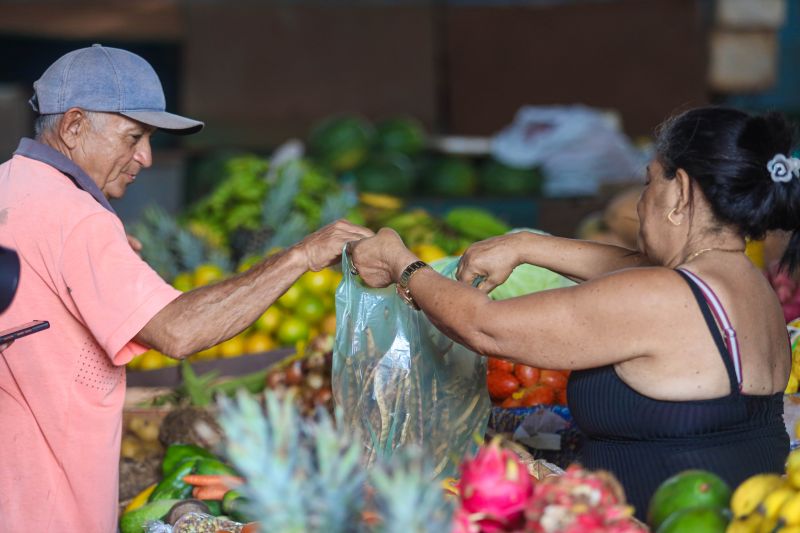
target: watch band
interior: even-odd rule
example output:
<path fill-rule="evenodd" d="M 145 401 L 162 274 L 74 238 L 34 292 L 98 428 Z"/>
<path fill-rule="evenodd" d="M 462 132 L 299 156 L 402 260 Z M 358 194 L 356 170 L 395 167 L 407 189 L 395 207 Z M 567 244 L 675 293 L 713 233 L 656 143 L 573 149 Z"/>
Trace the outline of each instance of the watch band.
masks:
<path fill-rule="evenodd" d="M 408 286 L 411 277 L 414 273 L 423 268 L 430 266 L 423 261 L 415 261 L 409 265 L 404 269 L 396 286 L 398 295 L 409 305 L 414 309 L 419 310 L 419 307 L 413 299 Z"/>

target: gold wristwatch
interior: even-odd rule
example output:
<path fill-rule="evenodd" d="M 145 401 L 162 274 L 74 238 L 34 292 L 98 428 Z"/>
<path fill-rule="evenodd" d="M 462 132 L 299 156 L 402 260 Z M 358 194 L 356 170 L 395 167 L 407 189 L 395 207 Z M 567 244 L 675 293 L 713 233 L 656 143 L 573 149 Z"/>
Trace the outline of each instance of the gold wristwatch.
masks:
<path fill-rule="evenodd" d="M 422 261 L 415 261 L 406 267 L 401 274 L 398 282 L 396 285 L 397 292 L 403 301 L 416 310 L 420 309 L 412 297 L 408 286 L 411 277 L 414 273 L 423 268 L 429 266 L 428 264 Z"/>

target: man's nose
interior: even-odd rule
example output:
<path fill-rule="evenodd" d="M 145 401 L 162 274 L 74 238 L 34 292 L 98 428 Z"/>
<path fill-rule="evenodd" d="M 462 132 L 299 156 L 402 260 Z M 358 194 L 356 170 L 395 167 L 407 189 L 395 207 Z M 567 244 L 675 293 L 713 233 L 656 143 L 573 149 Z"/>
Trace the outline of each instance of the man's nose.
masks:
<path fill-rule="evenodd" d="M 148 137 L 143 137 L 138 144 L 134 156 L 134 160 L 138 162 L 143 168 L 149 168 L 152 164 L 152 152 L 150 144 Z"/>

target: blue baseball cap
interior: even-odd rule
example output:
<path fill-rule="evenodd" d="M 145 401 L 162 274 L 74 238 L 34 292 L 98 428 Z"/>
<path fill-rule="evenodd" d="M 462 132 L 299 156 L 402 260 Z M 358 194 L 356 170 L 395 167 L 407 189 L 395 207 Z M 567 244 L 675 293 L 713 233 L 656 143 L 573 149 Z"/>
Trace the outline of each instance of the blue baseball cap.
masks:
<path fill-rule="evenodd" d="M 166 106 L 164 92 L 157 74 L 149 63 L 141 57 L 126 50 L 94 44 L 90 47 L 75 50 L 66 54 L 54 62 L 34 84 L 34 96 L 28 101 L 33 109 L 41 115 L 63 113 L 74 106 L 88 111 L 118 113 L 129 118 L 174 134 L 190 134 L 198 132 L 204 127 L 204 123 L 165 111 Z"/>

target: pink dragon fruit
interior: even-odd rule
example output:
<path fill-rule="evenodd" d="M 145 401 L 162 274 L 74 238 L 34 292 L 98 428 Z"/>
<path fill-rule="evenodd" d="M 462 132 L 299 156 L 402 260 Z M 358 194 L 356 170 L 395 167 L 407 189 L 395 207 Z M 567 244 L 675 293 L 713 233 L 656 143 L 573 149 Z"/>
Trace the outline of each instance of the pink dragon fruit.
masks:
<path fill-rule="evenodd" d="M 477 524 L 482 532 L 491 533 L 518 529 L 524 523 L 524 510 L 527 502 L 533 491 L 533 481 L 525 466 L 512 451 L 500 448 L 499 440 L 495 439 L 489 445 L 481 447 L 475 457 L 461 463 L 461 479 L 459 484 L 462 510 L 469 515 L 471 523 Z"/>
<path fill-rule="evenodd" d="M 476 523 L 472 521 L 470 513 L 466 511 L 462 508 L 458 508 L 453 517 L 453 527 L 450 533 L 480 533 L 480 529 Z"/>

